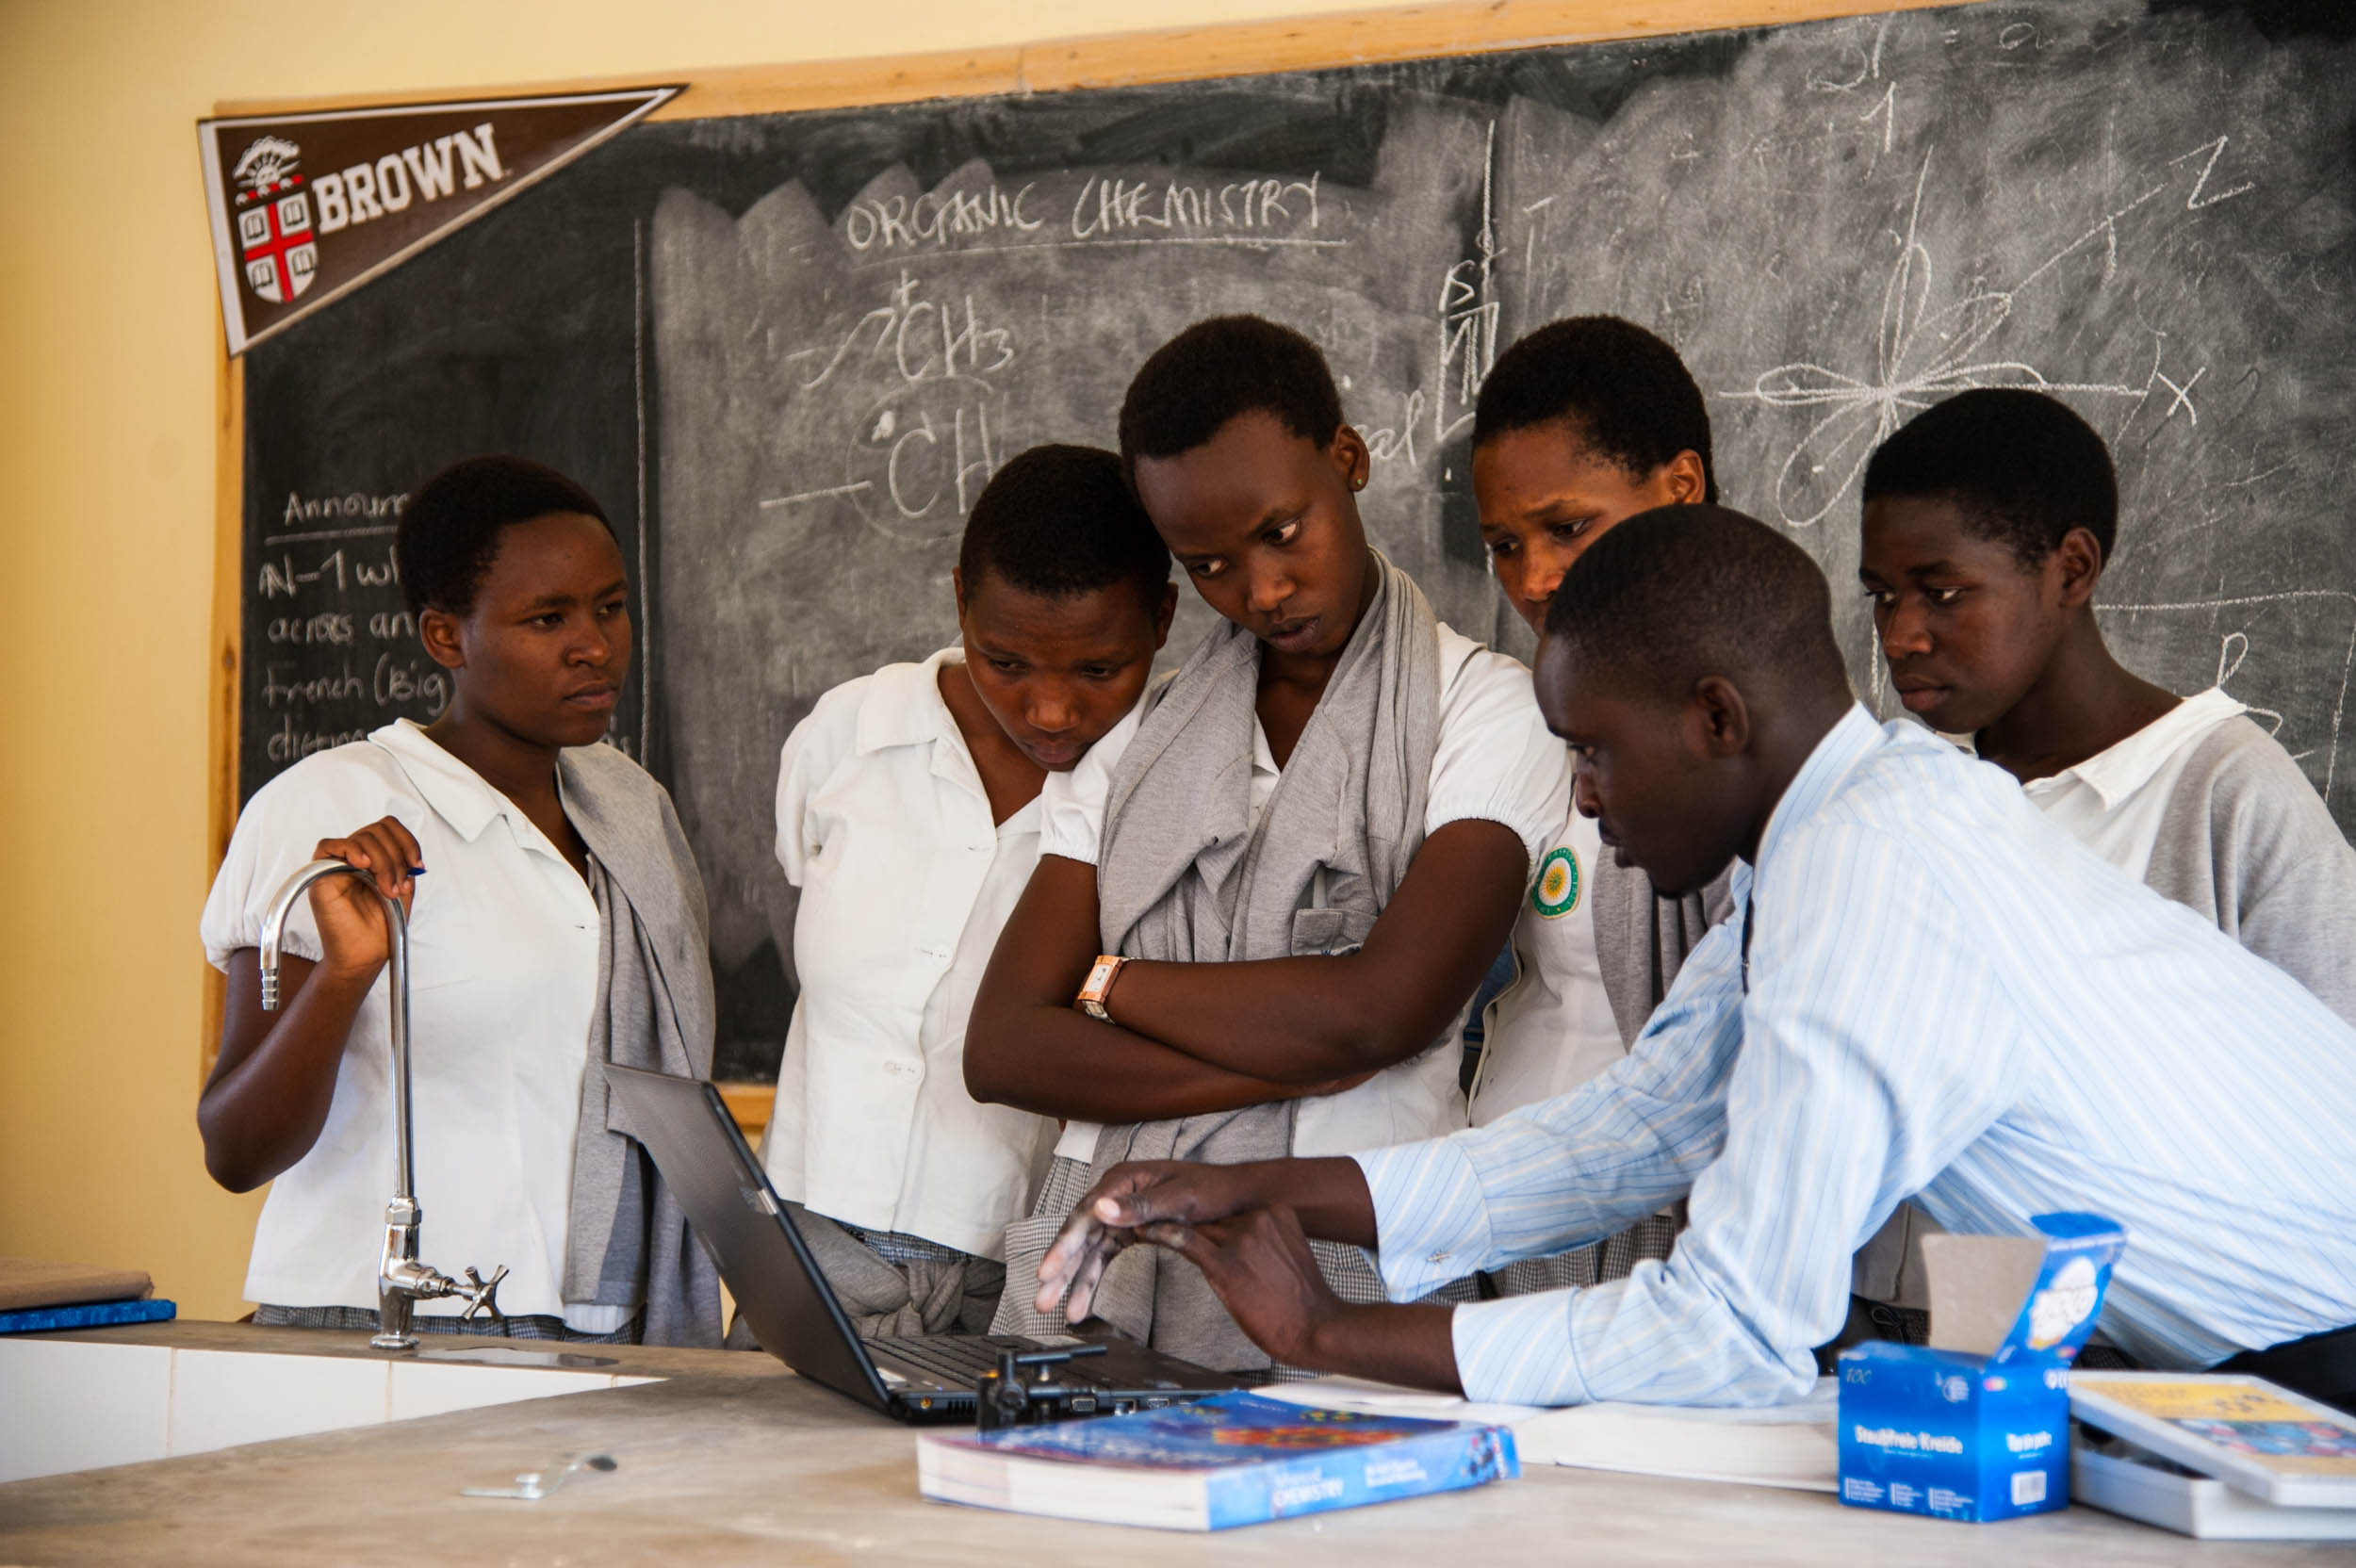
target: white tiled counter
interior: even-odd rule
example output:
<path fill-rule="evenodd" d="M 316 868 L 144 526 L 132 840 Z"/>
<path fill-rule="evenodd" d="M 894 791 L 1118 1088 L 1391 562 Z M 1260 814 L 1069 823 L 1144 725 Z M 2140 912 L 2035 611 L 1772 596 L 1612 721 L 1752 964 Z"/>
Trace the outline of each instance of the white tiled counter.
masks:
<path fill-rule="evenodd" d="M 221 1349 L 41 1336 L 0 1336 L 0 1483 L 209 1451 L 226 1447 L 626 1385 L 647 1379 L 561 1364 L 610 1359 L 448 1337 L 428 1339 L 415 1357 L 352 1356 L 346 1336 L 290 1333 L 285 1349 Z"/>

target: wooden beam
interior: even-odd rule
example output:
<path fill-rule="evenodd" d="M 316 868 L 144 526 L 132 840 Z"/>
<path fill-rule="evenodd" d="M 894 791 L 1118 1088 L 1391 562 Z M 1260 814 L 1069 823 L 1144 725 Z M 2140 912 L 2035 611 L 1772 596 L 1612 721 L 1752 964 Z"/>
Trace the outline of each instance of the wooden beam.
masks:
<path fill-rule="evenodd" d="M 1340 67 L 1487 53 L 1925 8 L 1953 0 L 1448 0 L 1443 3 L 1063 40 L 1031 45 L 1023 51 L 1023 84 L 1030 91 L 1055 91 Z"/>
<path fill-rule="evenodd" d="M 1022 47 L 1010 45 L 992 48 L 771 65 L 649 72 L 563 81 L 286 98 L 224 100 L 213 108 L 219 117 L 274 115 L 464 100 L 616 90 L 684 82 L 687 90 L 647 117 L 651 121 L 703 119 L 1022 91 Z"/>
<path fill-rule="evenodd" d="M 207 882 L 223 859 L 237 816 L 237 738 L 244 564 L 242 554 L 243 359 L 228 355 L 225 330 L 217 309 L 213 318 L 220 367 L 216 400 L 216 469 L 214 577 L 208 648 Z M 208 1078 L 218 1054 L 225 997 L 225 976 L 206 963 L 200 1018 L 199 1087 Z"/>
<path fill-rule="evenodd" d="M 1060 39 L 1023 44 L 787 64 L 635 73 L 554 82 L 221 101 L 214 111 L 223 117 L 301 113 L 464 99 L 609 90 L 684 81 L 687 90 L 648 118 L 666 122 L 1020 92 L 1045 92 L 1341 67 L 1925 8 L 1955 0 L 1441 0 L 1437 3 Z"/>
<path fill-rule="evenodd" d="M 773 1114 L 775 1092 L 775 1084 L 751 1082 L 720 1082 L 716 1086 L 732 1117 L 747 1140 L 757 1147 L 761 1135 Z"/>

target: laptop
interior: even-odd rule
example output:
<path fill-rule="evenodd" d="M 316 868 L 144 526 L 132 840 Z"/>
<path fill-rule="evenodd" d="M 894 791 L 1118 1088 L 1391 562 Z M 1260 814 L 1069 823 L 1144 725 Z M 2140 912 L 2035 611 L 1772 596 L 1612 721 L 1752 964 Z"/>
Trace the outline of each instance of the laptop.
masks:
<path fill-rule="evenodd" d="M 608 1064 L 611 1089 L 701 1239 L 761 1345 L 798 1374 L 900 1421 L 922 1424 L 975 1423 L 978 1378 L 996 1369 L 1001 1351 L 1029 1353 L 1101 1344 L 1104 1349 L 1052 1367 L 1054 1380 L 1074 1391 L 1057 1402 L 1071 1415 L 1112 1414 L 1184 1402 L 1245 1386 L 1247 1380 L 1198 1366 L 1123 1339 L 943 1334 L 863 1338 L 856 1331 L 718 1093 L 711 1083 Z"/>

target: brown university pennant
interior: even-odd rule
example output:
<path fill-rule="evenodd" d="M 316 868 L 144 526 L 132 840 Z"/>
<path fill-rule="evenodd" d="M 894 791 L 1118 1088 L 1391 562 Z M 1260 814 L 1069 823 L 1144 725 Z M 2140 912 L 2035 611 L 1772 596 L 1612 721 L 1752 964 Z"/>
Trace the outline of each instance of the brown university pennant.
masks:
<path fill-rule="evenodd" d="M 636 90 L 199 121 L 200 141 L 229 351 L 234 354 L 368 280 L 621 131 L 679 91 L 675 86 Z"/>

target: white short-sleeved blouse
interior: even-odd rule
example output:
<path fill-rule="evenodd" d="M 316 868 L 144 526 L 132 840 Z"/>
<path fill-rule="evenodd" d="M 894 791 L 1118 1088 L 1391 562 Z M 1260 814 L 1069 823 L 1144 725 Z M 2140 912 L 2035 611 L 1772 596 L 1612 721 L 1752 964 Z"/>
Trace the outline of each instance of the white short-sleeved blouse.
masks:
<path fill-rule="evenodd" d="M 507 1314 L 562 1315 L 576 1330 L 608 1333 L 625 1323 L 630 1309 L 561 1300 L 574 1155 L 600 942 L 599 917 L 588 885 L 519 808 L 407 720 L 302 761 L 259 790 L 243 811 L 201 919 L 207 960 L 223 969 L 237 949 L 258 947 L 263 918 L 276 891 L 318 844 L 393 815 L 417 839 L 423 858 L 410 920 L 414 1154 L 424 1260 L 449 1272 L 508 1266 L 499 1303 Z M 395 1177 L 387 1021 L 388 969 L 364 1000 L 350 1033 L 326 1121 L 312 1150 L 273 1182 L 255 1231 L 245 1296 L 280 1305 L 374 1307 L 384 1209 Z M 317 961 L 323 954 L 306 899 L 298 902 L 285 925 L 283 950 Z M 463 1302 L 419 1301 L 420 1315 L 456 1314 Z"/>

